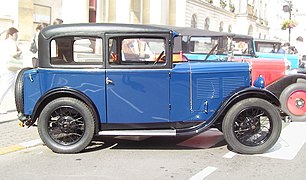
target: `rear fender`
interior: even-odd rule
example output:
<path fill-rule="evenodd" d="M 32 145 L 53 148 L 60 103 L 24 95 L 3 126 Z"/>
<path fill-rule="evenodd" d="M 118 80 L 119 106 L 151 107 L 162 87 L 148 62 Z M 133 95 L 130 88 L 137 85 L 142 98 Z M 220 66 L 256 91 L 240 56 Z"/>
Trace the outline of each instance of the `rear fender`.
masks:
<path fill-rule="evenodd" d="M 86 95 L 79 91 L 73 89 L 67 88 L 57 88 L 49 91 L 44 95 L 40 97 L 33 110 L 33 112 L 30 119 L 31 119 L 31 121 L 28 125 L 28 126 L 32 126 L 37 120 L 41 112 L 46 105 L 47 104 L 53 100 L 60 97 L 70 97 L 78 99 L 84 102 L 85 103 L 92 109 L 96 125 L 96 131 L 94 132 L 98 132 L 99 130 L 99 117 L 97 109 L 92 101 Z"/>

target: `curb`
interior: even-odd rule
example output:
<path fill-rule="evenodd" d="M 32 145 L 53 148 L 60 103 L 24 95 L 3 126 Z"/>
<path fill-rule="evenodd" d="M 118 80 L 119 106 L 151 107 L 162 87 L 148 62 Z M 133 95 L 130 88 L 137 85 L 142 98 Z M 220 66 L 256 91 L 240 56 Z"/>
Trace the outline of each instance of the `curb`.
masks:
<path fill-rule="evenodd" d="M 41 145 L 44 143 L 40 140 L 42 139 L 38 139 L 30 141 L 22 143 L 20 143 L 15 145 L 7 146 L 9 147 L 0 148 L 0 155 L 2 155 L 18 151 L 32 147 L 39 146 L 37 145 Z"/>

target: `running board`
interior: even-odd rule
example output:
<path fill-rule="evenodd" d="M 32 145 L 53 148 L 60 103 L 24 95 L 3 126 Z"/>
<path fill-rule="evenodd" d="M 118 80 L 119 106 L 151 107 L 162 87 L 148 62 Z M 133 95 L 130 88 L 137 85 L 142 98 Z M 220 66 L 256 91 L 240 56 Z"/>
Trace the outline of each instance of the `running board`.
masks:
<path fill-rule="evenodd" d="M 176 130 L 103 130 L 105 131 L 101 131 L 97 134 L 102 135 L 106 135 L 113 136 L 111 135 L 122 136 L 176 136 Z"/>

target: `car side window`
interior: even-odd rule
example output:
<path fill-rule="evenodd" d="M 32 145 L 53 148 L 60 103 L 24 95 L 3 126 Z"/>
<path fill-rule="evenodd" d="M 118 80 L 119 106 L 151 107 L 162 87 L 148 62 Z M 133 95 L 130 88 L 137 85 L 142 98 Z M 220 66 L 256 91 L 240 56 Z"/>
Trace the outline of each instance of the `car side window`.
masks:
<path fill-rule="evenodd" d="M 118 64 L 119 65 L 147 65 L 164 64 L 166 55 L 165 43 L 165 39 L 159 38 L 140 38 L 113 38 L 109 39 L 109 64 L 114 65 Z"/>
<path fill-rule="evenodd" d="M 51 42 L 51 64 L 56 65 L 101 65 L 103 61 L 102 46 L 102 40 L 101 38 L 89 37 L 61 37 L 59 38 L 53 39 Z"/>

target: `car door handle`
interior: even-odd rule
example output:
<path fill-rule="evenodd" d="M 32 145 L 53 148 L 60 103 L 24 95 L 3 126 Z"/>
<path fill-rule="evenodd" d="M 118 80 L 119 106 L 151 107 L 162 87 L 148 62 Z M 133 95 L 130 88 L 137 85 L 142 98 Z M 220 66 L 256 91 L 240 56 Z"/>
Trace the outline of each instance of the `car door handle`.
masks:
<path fill-rule="evenodd" d="M 113 81 L 107 77 L 106 80 L 106 84 L 108 84 L 106 85 L 113 84 Z"/>

